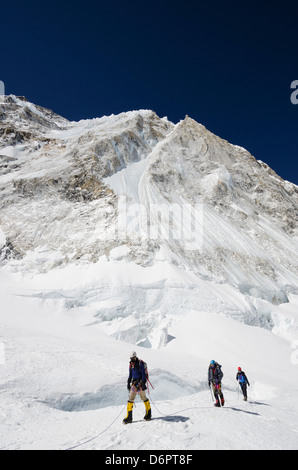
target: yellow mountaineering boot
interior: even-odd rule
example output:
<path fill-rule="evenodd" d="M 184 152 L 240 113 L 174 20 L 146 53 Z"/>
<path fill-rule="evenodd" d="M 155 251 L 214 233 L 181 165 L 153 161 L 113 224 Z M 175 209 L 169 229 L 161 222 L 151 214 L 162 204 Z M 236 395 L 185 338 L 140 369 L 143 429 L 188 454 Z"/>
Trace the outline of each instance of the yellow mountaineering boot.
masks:
<path fill-rule="evenodd" d="M 133 423 L 132 422 L 132 416 L 133 404 L 134 406 L 133 402 L 129 402 L 128 400 L 127 407 L 127 415 L 125 419 L 123 420 L 123 424 Z"/>
<path fill-rule="evenodd" d="M 148 399 L 144 401 L 144 404 L 146 409 L 146 413 L 144 417 L 144 420 L 148 421 L 151 420 L 151 408 L 150 404 L 149 399 Z"/>

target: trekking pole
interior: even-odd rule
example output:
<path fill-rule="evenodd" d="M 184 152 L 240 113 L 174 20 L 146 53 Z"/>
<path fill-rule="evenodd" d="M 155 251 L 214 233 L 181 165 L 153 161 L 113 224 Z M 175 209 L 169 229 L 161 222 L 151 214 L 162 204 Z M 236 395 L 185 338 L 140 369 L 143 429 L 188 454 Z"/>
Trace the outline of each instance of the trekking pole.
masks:
<path fill-rule="evenodd" d="M 213 403 L 215 403 L 215 397 L 213 391 L 212 383 L 211 382 L 209 386 L 210 390 L 211 396 Z"/>
<path fill-rule="evenodd" d="M 250 385 L 247 384 L 247 400 L 251 400 L 251 394 L 249 390 L 250 389 Z"/>
<path fill-rule="evenodd" d="M 223 394 L 222 392 L 221 385 L 219 384 L 216 385 L 217 390 L 217 394 L 219 406 L 222 407 L 223 407 L 222 400 Z"/>

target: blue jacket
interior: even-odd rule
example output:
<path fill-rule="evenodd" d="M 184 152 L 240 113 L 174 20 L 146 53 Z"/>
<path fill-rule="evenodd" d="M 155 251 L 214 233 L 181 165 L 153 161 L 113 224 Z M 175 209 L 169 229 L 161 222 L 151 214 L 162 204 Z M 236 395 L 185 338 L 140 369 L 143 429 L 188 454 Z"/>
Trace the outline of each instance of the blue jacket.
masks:
<path fill-rule="evenodd" d="M 142 360 L 141 362 L 138 358 L 135 362 L 130 361 L 129 366 L 129 372 L 128 383 L 130 384 L 131 382 L 136 383 L 143 382 L 145 389 L 146 378 L 144 365 Z"/>
<path fill-rule="evenodd" d="M 248 384 L 249 386 L 249 382 L 247 378 L 245 373 L 243 371 L 239 371 L 241 372 L 238 372 L 236 376 L 236 380 L 241 384 Z"/>

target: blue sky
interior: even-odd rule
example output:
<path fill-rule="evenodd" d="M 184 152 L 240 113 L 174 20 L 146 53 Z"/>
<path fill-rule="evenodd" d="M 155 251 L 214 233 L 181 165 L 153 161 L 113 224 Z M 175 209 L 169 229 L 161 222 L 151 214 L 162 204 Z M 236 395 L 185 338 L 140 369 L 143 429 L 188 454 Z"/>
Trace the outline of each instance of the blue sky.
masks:
<path fill-rule="evenodd" d="M 161 117 L 166 116 L 175 123 L 187 115 L 206 126 L 209 130 L 233 143 L 247 148 L 256 158 L 264 161 L 285 179 L 298 184 L 298 131 L 298 106 L 291 103 L 291 83 L 298 78 L 298 30 L 297 26 L 298 2 L 293 0 L 281 2 L 264 0 L 245 2 L 153 0 L 149 2 L 115 0 L 111 2 L 85 0 L 85 2 L 54 0 L 50 2 L 17 1 L 0 6 L 1 25 L 0 32 L 1 45 L 0 78 L 5 84 L 6 94 L 22 95 L 34 103 L 47 107 L 71 120 L 78 120 L 138 109 L 152 109 Z"/>

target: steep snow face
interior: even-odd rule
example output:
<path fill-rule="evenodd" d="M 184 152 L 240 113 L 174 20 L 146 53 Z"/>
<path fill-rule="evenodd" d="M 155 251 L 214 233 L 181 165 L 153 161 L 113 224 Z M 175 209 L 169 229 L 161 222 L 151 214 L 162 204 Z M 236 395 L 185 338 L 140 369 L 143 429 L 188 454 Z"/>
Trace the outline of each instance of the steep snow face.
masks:
<path fill-rule="evenodd" d="M 155 206 L 156 212 L 173 210 L 174 203 L 186 211 L 188 206 L 200 207 L 201 215 L 195 222 L 194 231 L 201 233 L 199 247 L 192 243 L 187 251 L 185 238 L 170 236 L 164 243 L 168 249 L 184 267 L 190 267 L 199 274 L 207 267 L 209 275 L 221 282 L 227 282 L 238 287 L 240 291 L 278 303 L 286 301 L 288 292 L 296 292 L 298 269 L 297 244 L 298 240 L 298 188 L 278 177 L 267 165 L 257 161 L 244 149 L 234 146 L 210 133 L 205 128 L 187 117 L 154 151 L 148 159 L 147 170 L 143 175 L 140 187 L 143 203 L 147 208 Z M 192 224 L 186 217 L 181 218 L 187 227 Z"/>
<path fill-rule="evenodd" d="M 0 105 L 1 132 L 0 145 L 0 218 L 1 222 L 0 245 L 2 263 L 7 269 L 35 276 L 30 288 L 31 294 L 43 299 L 61 299 L 67 309 L 87 308 L 99 329 L 112 336 L 149 347 L 161 347 L 171 340 L 170 325 L 187 311 L 208 311 L 226 314 L 246 323 L 273 328 L 281 334 L 283 323 L 278 315 L 273 315 L 274 306 L 289 300 L 290 296 L 298 293 L 298 234 L 297 230 L 298 187 L 279 178 L 266 164 L 256 160 L 245 149 L 230 144 L 211 133 L 202 125 L 187 117 L 176 125 L 148 110 L 133 111 L 96 119 L 71 122 L 22 98 L 9 96 Z M 291 318 L 294 330 L 297 321 Z"/>

